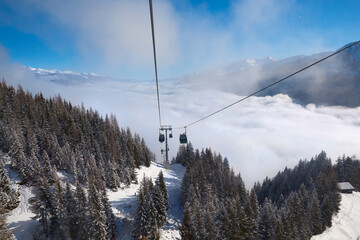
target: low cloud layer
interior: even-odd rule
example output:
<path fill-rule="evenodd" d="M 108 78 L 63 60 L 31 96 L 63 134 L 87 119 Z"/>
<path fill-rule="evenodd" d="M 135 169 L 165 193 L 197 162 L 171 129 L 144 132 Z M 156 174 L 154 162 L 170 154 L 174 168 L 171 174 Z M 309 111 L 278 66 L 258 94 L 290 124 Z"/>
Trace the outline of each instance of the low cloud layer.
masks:
<path fill-rule="evenodd" d="M 231 165 L 236 172 L 240 172 L 249 188 L 256 181 L 261 180 L 266 176 L 273 176 L 286 166 L 291 167 L 295 165 L 299 159 L 309 159 L 324 149 L 334 161 L 343 154 L 360 156 L 360 108 L 330 107 L 320 107 L 313 104 L 302 106 L 295 103 L 286 95 L 278 95 L 271 97 L 253 97 L 221 113 L 188 128 L 187 135 L 195 148 L 211 147 L 213 151 L 220 152 L 223 156 L 227 156 Z M 5 77 L 9 84 L 16 86 L 20 83 L 27 89 L 33 92 L 42 91 L 47 96 L 52 96 L 58 93 L 64 98 L 76 104 L 84 103 L 86 107 L 91 107 L 97 110 L 102 114 L 115 114 L 121 127 L 129 126 L 133 132 L 137 132 L 143 137 L 157 156 L 158 160 L 162 160 L 160 153 L 161 145 L 158 141 L 158 126 L 156 94 L 153 82 L 139 82 L 135 83 L 110 79 L 100 81 L 84 82 L 80 84 L 68 86 L 49 82 L 32 76 L 31 72 L 19 65 L 7 62 L 6 66 L 3 59 L 0 65 L 0 74 Z M 185 87 L 177 88 L 171 81 L 161 85 L 161 90 L 160 94 L 162 106 L 163 124 L 171 124 L 175 127 L 180 127 L 190 123 L 240 98 L 240 96 L 215 90 L 193 90 Z M 174 138 L 170 142 L 170 156 L 175 156 L 179 145 L 178 138 L 183 129 L 174 131 Z M 15 72 L 23 74 L 20 75 L 12 74 Z"/>

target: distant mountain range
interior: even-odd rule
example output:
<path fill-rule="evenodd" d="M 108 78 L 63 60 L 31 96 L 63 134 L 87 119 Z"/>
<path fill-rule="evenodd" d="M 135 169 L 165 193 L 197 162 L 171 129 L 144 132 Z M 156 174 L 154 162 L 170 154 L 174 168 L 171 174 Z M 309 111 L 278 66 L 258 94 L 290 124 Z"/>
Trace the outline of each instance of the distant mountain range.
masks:
<path fill-rule="evenodd" d="M 338 105 L 350 107 L 355 107 L 360 106 L 360 46 L 358 44 L 331 58 L 275 86 L 260 94 L 260 96 L 271 95 L 275 95 L 281 93 L 289 95 L 294 101 L 304 105 L 311 103 L 331 106 Z M 301 55 L 280 60 L 270 57 L 263 59 L 247 59 L 232 63 L 228 65 L 207 71 L 187 75 L 171 80 L 167 80 L 167 83 L 172 82 L 176 88 L 207 89 L 219 90 L 232 93 L 239 95 L 247 95 L 300 69 L 332 53 L 330 52 L 324 52 L 307 56 Z M 67 71 L 49 70 L 27 67 L 39 79 L 53 82 L 64 85 L 79 84 L 105 80 L 129 82 L 131 81 L 101 76 L 91 73 L 79 73 Z"/>
<path fill-rule="evenodd" d="M 341 53 L 269 89 L 261 94 L 261 96 L 270 95 L 275 95 L 281 93 L 289 95 L 295 101 L 305 105 L 311 103 L 330 106 L 339 105 L 350 107 L 355 107 L 360 106 L 360 46 L 358 44 Z M 179 85 L 185 84 L 193 88 L 212 88 L 240 95 L 247 95 L 296 71 L 332 53 L 330 52 L 324 52 L 307 56 L 295 56 L 281 60 L 277 60 L 271 57 L 259 60 L 244 60 L 237 62 L 212 70 L 189 75 L 180 78 L 176 80 Z"/>

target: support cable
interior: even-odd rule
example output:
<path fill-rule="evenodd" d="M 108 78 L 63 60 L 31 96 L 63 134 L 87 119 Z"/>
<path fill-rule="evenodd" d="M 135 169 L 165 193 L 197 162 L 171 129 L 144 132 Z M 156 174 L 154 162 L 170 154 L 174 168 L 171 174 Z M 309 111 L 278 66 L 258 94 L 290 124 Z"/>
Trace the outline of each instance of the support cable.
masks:
<path fill-rule="evenodd" d="M 159 92 L 158 76 L 157 69 L 156 53 L 155 40 L 154 22 L 153 17 L 153 13 L 152 0 L 149 0 L 150 12 L 151 25 L 152 33 L 153 50 L 154 60 L 155 72 L 156 82 L 157 98 L 159 123 L 160 127 L 162 126 L 161 115 L 160 101 Z"/>
<path fill-rule="evenodd" d="M 185 127 L 179 127 L 187 129 L 186 128 L 197 123 L 206 119 L 214 115 L 231 107 L 255 95 L 273 86 L 286 80 L 295 75 L 320 63 L 336 55 L 353 46 L 359 43 L 360 43 L 360 40 L 356 42 L 352 43 L 329 55 L 305 67 L 283 78 L 268 85 L 261 89 L 254 92 L 249 95 L 238 100 L 214 112 L 199 119 L 184 126 Z M 178 129 L 179 128 L 174 128 L 174 129 Z"/>

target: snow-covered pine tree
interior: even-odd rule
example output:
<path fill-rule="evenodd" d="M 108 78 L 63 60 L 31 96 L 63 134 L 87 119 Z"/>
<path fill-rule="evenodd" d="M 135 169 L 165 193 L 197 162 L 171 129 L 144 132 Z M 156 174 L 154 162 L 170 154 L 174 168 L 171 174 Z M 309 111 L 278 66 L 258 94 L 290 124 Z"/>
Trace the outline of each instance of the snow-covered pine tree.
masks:
<path fill-rule="evenodd" d="M 152 194 L 151 192 L 151 197 L 156 209 L 157 215 L 156 214 L 157 222 L 160 229 L 164 224 L 166 222 L 167 208 L 167 202 L 164 196 L 164 194 L 161 190 L 158 184 L 156 182 L 156 186 L 155 184 Z"/>
<path fill-rule="evenodd" d="M 52 204 L 51 187 L 46 177 L 39 177 L 38 183 L 34 189 L 34 197 L 30 198 L 29 202 L 31 205 L 31 209 L 35 215 L 35 219 L 38 219 L 40 223 L 40 230 L 33 233 L 37 236 L 33 237 L 43 237 L 47 238 L 50 237 L 50 227 L 51 209 L 53 208 Z"/>
<path fill-rule="evenodd" d="M 67 223 L 66 212 L 64 204 L 63 195 L 63 191 L 59 178 L 56 178 L 53 189 L 51 193 L 51 204 L 52 208 L 50 210 L 51 215 L 50 220 L 50 234 L 53 239 L 69 239 L 70 235 L 69 224 Z"/>
<path fill-rule="evenodd" d="M 43 160 L 42 172 L 44 176 L 49 184 L 53 184 L 55 182 L 56 178 L 55 174 L 50 162 L 50 159 L 46 151 L 44 150 L 42 154 L 42 162 Z"/>
<path fill-rule="evenodd" d="M 143 179 L 140 184 L 140 187 L 138 195 L 138 201 L 137 208 L 135 216 L 135 220 L 133 230 L 133 234 L 135 238 L 140 239 L 145 239 L 147 236 L 146 228 L 147 222 L 145 199 L 147 192 L 146 179 L 144 175 Z"/>
<path fill-rule="evenodd" d="M 63 196 L 64 208 L 65 211 L 64 216 L 64 222 L 68 225 L 68 229 L 70 236 L 69 240 L 70 239 L 76 239 L 76 237 L 78 229 L 77 224 L 78 226 L 77 219 L 78 221 L 76 214 L 77 209 L 76 202 L 73 191 L 72 191 L 69 183 L 66 183 L 66 186 L 65 191 Z"/>
<path fill-rule="evenodd" d="M 12 132 L 11 143 L 9 154 L 11 157 L 11 167 L 16 170 L 19 171 L 20 175 L 23 180 L 26 178 L 25 168 L 26 162 L 26 157 L 24 151 L 24 149 L 21 138 L 23 138 L 22 132 L 20 130 L 16 129 Z"/>
<path fill-rule="evenodd" d="M 264 240 L 270 240 L 274 239 L 275 231 L 276 216 L 274 212 L 275 212 L 275 208 L 272 203 L 267 200 L 267 198 L 266 198 L 260 212 L 259 231 L 259 239 Z"/>
<path fill-rule="evenodd" d="M 313 189 L 309 205 L 309 211 L 310 215 L 309 222 L 311 233 L 311 235 L 316 235 L 321 233 L 323 229 L 322 230 L 321 213 L 320 206 L 316 189 Z"/>
<path fill-rule="evenodd" d="M 190 207 L 188 202 L 186 202 L 185 205 L 184 210 L 182 223 L 180 227 L 179 226 L 180 235 L 182 240 L 192 240 L 190 230 L 191 226 Z"/>
<path fill-rule="evenodd" d="M 89 185 L 88 194 L 88 199 L 90 215 L 90 224 L 89 229 L 90 233 L 89 235 L 89 239 L 100 240 L 106 240 L 107 238 L 106 216 L 106 215 L 100 194 L 97 189 L 94 183 L 90 183 Z"/>
<path fill-rule="evenodd" d="M 6 221 L 7 214 L 18 206 L 19 202 L 19 192 L 11 188 L 11 184 L 8 176 L 7 175 L 6 171 L 3 166 L 3 161 L 4 160 L 0 159 L 0 240 L 14 240 L 13 236 L 9 230 Z"/>
<path fill-rule="evenodd" d="M 167 212 L 168 208 L 168 195 L 163 173 L 161 170 L 156 181 L 156 184 L 153 191 L 153 197 L 154 201 L 158 214 L 158 219 L 159 227 L 162 227 L 166 221 Z"/>
<path fill-rule="evenodd" d="M 89 220 L 90 222 L 89 215 L 89 208 L 88 203 L 85 192 L 83 188 L 78 181 L 75 184 L 76 188 L 75 192 L 76 212 L 75 210 L 76 227 L 77 229 L 76 234 L 77 238 L 75 239 L 87 239 L 87 238 L 89 234 L 89 224 L 90 226 Z"/>

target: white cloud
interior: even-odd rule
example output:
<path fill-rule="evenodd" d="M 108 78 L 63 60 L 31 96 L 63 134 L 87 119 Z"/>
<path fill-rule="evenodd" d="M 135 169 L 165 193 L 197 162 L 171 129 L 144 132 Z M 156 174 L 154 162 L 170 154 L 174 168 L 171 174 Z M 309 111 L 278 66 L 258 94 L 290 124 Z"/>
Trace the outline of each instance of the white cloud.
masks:
<path fill-rule="evenodd" d="M 229 158 L 230 163 L 236 172 L 240 172 L 246 182 L 247 186 L 252 186 L 254 181 L 261 180 L 266 176 L 274 176 L 278 170 L 282 170 L 285 166 L 292 167 L 301 159 L 309 159 L 324 149 L 334 161 L 341 154 L 354 155 L 360 155 L 359 147 L 360 143 L 360 108 L 330 107 L 322 107 L 311 104 L 304 107 L 295 103 L 286 95 L 277 95 L 273 97 L 253 97 L 208 119 L 188 128 L 188 137 L 196 149 L 210 147 L 215 151 Z M 14 86 L 22 84 L 24 88 L 34 92 L 42 91 L 45 96 L 53 96 L 59 92 L 64 98 L 78 104 L 84 103 L 86 107 L 92 107 L 104 115 L 114 113 L 121 127 L 130 127 L 132 131 L 137 132 L 144 138 L 160 160 L 161 145 L 158 141 L 158 121 L 155 85 L 153 82 L 133 82 L 106 80 L 87 82 L 80 84 L 66 86 L 48 82 L 43 79 L 36 79 L 20 65 L 8 61 L 2 49 L 0 65 L 0 77 L 4 76 L 8 83 Z M 194 121 L 240 98 L 240 96 L 216 90 L 200 90 L 185 86 L 177 87 L 171 81 L 161 84 L 161 91 L 162 115 L 164 124 L 171 124 L 175 127 L 181 127 Z M 179 145 L 178 139 L 179 135 L 183 130 L 174 130 L 174 138 L 170 142 L 170 156 L 175 156 Z"/>
<path fill-rule="evenodd" d="M 129 1 L 105 1 L 91 0 L 89 1 L 37 1 L 37 4 L 60 22 L 72 29 L 77 37 L 78 45 L 85 53 L 95 51 L 104 55 L 106 60 L 114 64 L 124 63 L 129 61 L 134 65 L 146 65 L 152 62 L 152 52 L 149 7 L 146 1 L 135 0 Z M 164 59 L 164 65 L 171 63 L 176 59 L 177 53 L 175 46 L 177 39 L 177 24 L 174 19 L 174 11 L 171 6 L 165 1 L 157 1 L 154 6 L 156 39 L 158 44 L 157 48 L 160 59 Z"/>

